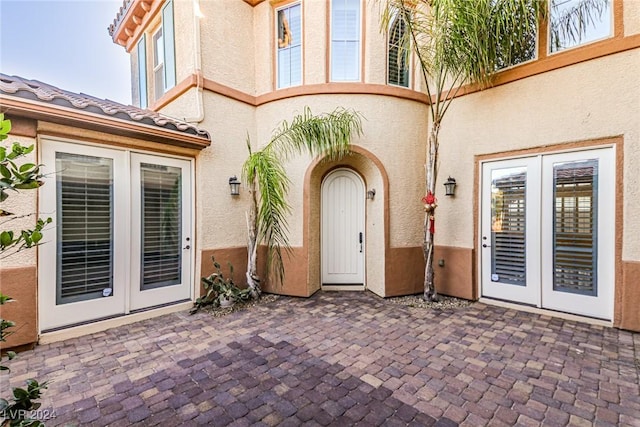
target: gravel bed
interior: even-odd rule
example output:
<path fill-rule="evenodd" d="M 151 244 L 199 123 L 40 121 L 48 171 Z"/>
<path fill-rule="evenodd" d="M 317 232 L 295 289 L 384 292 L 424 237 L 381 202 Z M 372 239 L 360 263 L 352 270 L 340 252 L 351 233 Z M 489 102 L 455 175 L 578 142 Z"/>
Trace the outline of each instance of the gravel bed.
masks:
<path fill-rule="evenodd" d="M 435 309 L 454 309 L 467 307 L 474 303 L 471 301 L 447 296 L 439 295 L 439 301 L 433 302 L 425 301 L 421 293 L 416 295 L 389 298 L 387 301 L 394 304 L 404 305 L 409 307 Z"/>

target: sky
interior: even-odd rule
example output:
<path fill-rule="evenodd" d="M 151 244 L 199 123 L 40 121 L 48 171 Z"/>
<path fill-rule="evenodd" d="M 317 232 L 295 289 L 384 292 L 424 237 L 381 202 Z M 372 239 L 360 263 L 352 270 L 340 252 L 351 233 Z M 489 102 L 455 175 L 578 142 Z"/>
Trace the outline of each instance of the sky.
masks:
<path fill-rule="evenodd" d="M 129 55 L 122 46 L 114 44 L 106 29 L 113 21 L 123 0 L 0 0 L 0 72 L 9 75 L 16 75 L 24 78 L 38 80 L 69 91 L 86 94 L 131 105 L 131 85 Z"/>

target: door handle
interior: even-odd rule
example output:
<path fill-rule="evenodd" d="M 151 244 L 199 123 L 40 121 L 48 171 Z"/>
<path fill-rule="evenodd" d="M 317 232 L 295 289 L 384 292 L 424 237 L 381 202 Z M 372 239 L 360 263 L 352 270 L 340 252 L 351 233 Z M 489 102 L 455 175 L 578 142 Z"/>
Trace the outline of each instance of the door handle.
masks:
<path fill-rule="evenodd" d="M 484 248 L 486 248 L 490 247 L 490 245 L 484 244 L 482 244 L 483 249 Z"/>
<path fill-rule="evenodd" d="M 190 245 L 186 245 L 183 249 L 187 250 L 190 249 Z"/>
<path fill-rule="evenodd" d="M 361 231 L 359 234 L 359 237 L 360 251 L 358 252 L 362 253 L 363 251 L 363 234 Z"/>

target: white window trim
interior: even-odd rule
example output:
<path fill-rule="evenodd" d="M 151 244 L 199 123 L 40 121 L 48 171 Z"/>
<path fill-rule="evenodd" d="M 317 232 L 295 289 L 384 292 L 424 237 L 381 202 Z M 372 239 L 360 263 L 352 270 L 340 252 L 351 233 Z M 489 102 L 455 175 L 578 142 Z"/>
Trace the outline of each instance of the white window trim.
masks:
<path fill-rule="evenodd" d="M 275 64 L 275 86 L 276 90 L 304 85 L 304 9 L 304 5 L 302 1 L 296 1 L 282 6 L 275 9 L 273 26 L 275 30 L 274 32 L 275 48 L 274 56 Z M 279 62 L 278 31 L 278 15 L 279 11 L 290 8 L 297 5 L 300 5 L 300 18 L 301 22 L 300 43 L 300 69 L 301 75 L 300 82 L 296 84 L 291 84 L 287 86 L 279 86 Z"/>
<path fill-rule="evenodd" d="M 548 56 L 551 56 L 559 54 L 596 43 L 606 40 L 611 39 L 615 36 L 615 11 L 614 9 L 616 0 L 610 0 L 609 6 L 610 10 L 609 16 L 610 24 L 609 34 L 605 36 L 585 42 L 581 42 L 569 47 L 563 48 L 553 52 L 551 50 L 551 23 L 550 25 L 551 17 L 551 2 L 549 2 L 547 13 L 549 17 L 547 25 L 547 42 L 546 51 Z"/>
<path fill-rule="evenodd" d="M 329 19 L 330 23 L 328 54 L 329 54 L 329 66 L 327 72 L 329 76 L 329 81 L 334 82 L 355 83 L 362 82 L 363 68 L 363 41 L 364 37 L 363 12 L 364 9 L 362 0 L 359 0 L 359 25 L 360 27 L 358 44 L 359 48 L 358 67 L 358 75 L 356 79 L 352 80 L 334 80 L 332 74 L 333 52 L 332 46 L 333 44 L 333 21 L 332 17 L 333 9 L 333 0 L 329 0 L 329 10 L 327 19 Z"/>
<path fill-rule="evenodd" d="M 389 24 L 386 41 L 386 55 L 385 80 L 387 85 L 395 87 L 408 89 L 412 88 L 413 65 L 413 53 L 410 46 L 409 49 L 409 53 L 407 59 L 408 77 L 407 86 L 405 86 L 389 82 L 389 54 L 390 48 L 389 48 L 391 32 L 394 24 L 398 18 L 397 10 L 394 14 L 393 18 Z"/>

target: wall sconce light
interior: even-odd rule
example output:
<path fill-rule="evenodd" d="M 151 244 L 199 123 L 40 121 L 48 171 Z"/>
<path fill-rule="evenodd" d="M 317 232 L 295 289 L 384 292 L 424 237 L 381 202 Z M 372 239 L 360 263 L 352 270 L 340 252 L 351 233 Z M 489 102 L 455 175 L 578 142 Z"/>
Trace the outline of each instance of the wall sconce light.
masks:
<path fill-rule="evenodd" d="M 230 195 L 234 196 L 238 196 L 240 194 L 239 191 L 240 186 L 241 182 L 239 181 L 235 175 L 229 178 Z"/>
<path fill-rule="evenodd" d="M 445 188 L 445 195 L 448 196 L 455 196 L 455 188 L 457 184 L 455 179 L 449 176 L 447 180 L 444 184 Z"/>
<path fill-rule="evenodd" d="M 366 198 L 369 200 L 373 200 L 375 198 L 376 190 L 374 189 L 372 189 L 368 191 L 367 192 Z"/>

